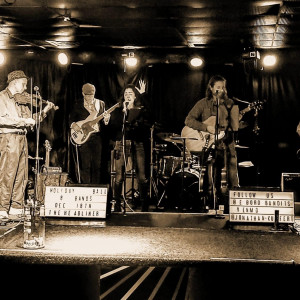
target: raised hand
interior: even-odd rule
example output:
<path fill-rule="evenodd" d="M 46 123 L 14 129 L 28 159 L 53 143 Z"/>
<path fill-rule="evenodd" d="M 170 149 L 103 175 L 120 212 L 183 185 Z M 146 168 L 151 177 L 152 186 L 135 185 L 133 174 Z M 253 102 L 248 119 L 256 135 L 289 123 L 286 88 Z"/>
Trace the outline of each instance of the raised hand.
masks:
<path fill-rule="evenodd" d="M 145 93 L 146 88 L 146 84 L 144 80 L 139 80 L 139 87 L 140 85 L 139 89 L 137 86 L 136 88 L 139 92 L 141 94 Z"/>

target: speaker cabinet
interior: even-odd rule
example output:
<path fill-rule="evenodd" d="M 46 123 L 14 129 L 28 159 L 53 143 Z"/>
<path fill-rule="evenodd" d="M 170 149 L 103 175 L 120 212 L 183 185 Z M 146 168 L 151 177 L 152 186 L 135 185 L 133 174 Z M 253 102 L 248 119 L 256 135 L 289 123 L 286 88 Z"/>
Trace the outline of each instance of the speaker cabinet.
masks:
<path fill-rule="evenodd" d="M 288 192 L 294 192 L 295 212 L 295 216 L 300 216 L 300 173 L 282 173 L 281 178 L 281 191 Z"/>

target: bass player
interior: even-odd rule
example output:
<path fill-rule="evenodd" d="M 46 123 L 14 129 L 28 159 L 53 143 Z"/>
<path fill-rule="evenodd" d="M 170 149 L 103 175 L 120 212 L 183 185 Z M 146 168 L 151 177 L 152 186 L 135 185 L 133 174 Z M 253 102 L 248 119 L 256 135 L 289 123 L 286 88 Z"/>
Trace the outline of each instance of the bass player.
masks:
<path fill-rule="evenodd" d="M 206 193 L 206 207 L 209 211 L 216 210 L 218 204 L 229 204 L 224 202 L 224 192 L 221 191 L 221 180 L 225 181 L 225 185 L 228 189 L 239 186 L 239 182 L 237 164 L 237 157 L 235 145 L 234 133 L 238 131 L 239 123 L 239 110 L 237 105 L 234 105 L 234 101 L 228 98 L 226 87 L 226 82 L 225 78 L 219 75 L 215 75 L 209 79 L 206 91 L 206 97 L 198 101 L 190 111 L 185 120 L 185 133 L 183 129 L 182 135 L 188 135 L 188 130 L 203 134 L 207 142 L 204 149 L 199 147 L 197 153 L 202 159 L 201 164 L 207 164 L 206 181 L 206 187 L 203 188 Z M 211 155 L 202 155 L 205 152 Z M 222 179 L 224 173 L 225 178 Z"/>
<path fill-rule="evenodd" d="M 92 134 L 82 143 L 79 146 L 75 145 L 78 152 L 77 169 L 79 169 L 78 176 L 78 183 L 89 184 L 103 184 L 101 175 L 102 153 L 103 136 L 102 138 L 101 125 L 98 123 L 94 123 L 92 129 Z M 108 125 L 110 118 L 110 113 L 106 112 L 104 101 L 95 98 L 96 89 L 94 85 L 86 82 L 82 87 L 83 102 L 77 102 L 75 105 L 73 110 L 70 115 L 70 127 L 73 132 L 80 133 L 82 129 L 79 124 L 85 124 L 96 119 L 99 115 L 104 114 L 104 118 L 102 119 L 105 125 Z"/>

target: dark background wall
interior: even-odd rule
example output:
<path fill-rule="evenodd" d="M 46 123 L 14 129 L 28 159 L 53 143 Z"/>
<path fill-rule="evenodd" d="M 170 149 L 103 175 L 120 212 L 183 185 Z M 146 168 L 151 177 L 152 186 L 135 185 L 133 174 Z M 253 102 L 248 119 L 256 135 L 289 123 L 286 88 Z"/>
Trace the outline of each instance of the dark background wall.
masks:
<path fill-rule="evenodd" d="M 48 99 L 59 106 L 59 110 L 49 112 L 47 119 L 41 125 L 39 148 L 42 157 L 44 153 L 43 144 L 47 138 L 52 145 L 51 158 L 51 166 L 60 166 L 74 178 L 74 147 L 69 141 L 68 115 L 75 101 L 82 98 L 81 91 L 82 85 L 87 82 L 93 83 L 96 87 L 96 97 L 105 101 L 107 108 L 116 103 L 122 88 L 127 83 L 133 83 L 137 85 L 140 79 L 145 80 L 147 85 L 146 96 L 152 115 L 152 122 L 159 123 L 159 128 L 155 129 L 155 133 L 162 132 L 170 132 L 179 134 L 184 125 L 184 120 L 189 111 L 199 98 L 204 97 L 207 84 L 210 76 L 217 74 L 223 75 L 227 80 L 227 87 L 229 96 L 251 102 L 259 100 L 265 102 L 256 119 L 252 110 L 245 115 L 244 120 L 249 125 L 239 131 L 240 144 L 250 148 L 238 150 L 239 161 L 251 160 L 256 166 L 248 170 L 241 170 L 241 174 L 246 174 L 241 183 L 247 185 L 280 186 L 280 176 L 282 172 L 299 172 L 300 168 L 296 153 L 300 145 L 296 130 L 297 125 L 300 119 L 300 92 L 298 70 L 300 64 L 293 61 L 294 55 L 289 55 L 290 60 L 280 64 L 273 70 L 264 70 L 253 61 L 240 61 L 228 64 L 220 63 L 207 64 L 200 70 L 193 70 L 186 64 L 181 63 L 165 64 L 159 63 L 133 70 L 127 68 L 125 73 L 122 65 L 110 63 L 95 63 L 62 67 L 50 61 L 30 59 L 16 59 L 1 67 L 0 80 L 0 87 L 2 91 L 6 86 L 7 75 L 11 70 L 21 69 L 32 78 L 32 86 L 38 86 L 43 99 Z M 36 154 L 36 133 L 29 133 L 31 155 Z M 111 143 L 108 136 L 106 147 L 107 150 L 103 157 L 109 170 Z M 238 102 L 240 109 L 246 108 L 246 104 Z M 255 124 L 259 129 L 258 134 L 254 133 Z"/>

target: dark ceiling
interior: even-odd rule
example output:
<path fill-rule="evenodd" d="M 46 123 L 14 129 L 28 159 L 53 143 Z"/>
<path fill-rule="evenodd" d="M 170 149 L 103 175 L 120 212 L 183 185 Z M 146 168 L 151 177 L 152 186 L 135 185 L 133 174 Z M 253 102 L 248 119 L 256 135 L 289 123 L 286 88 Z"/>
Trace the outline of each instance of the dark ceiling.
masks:
<path fill-rule="evenodd" d="M 261 49 L 300 49 L 300 1 L 289 1 L 199 0 L 74 0 L 0 0 L 0 49 L 41 49 L 45 50 L 68 49 L 99 51 L 111 49 L 146 49 L 152 51 L 159 49 L 165 51 L 181 51 L 221 50 L 229 53 L 232 49 L 241 50 L 250 48 Z"/>

